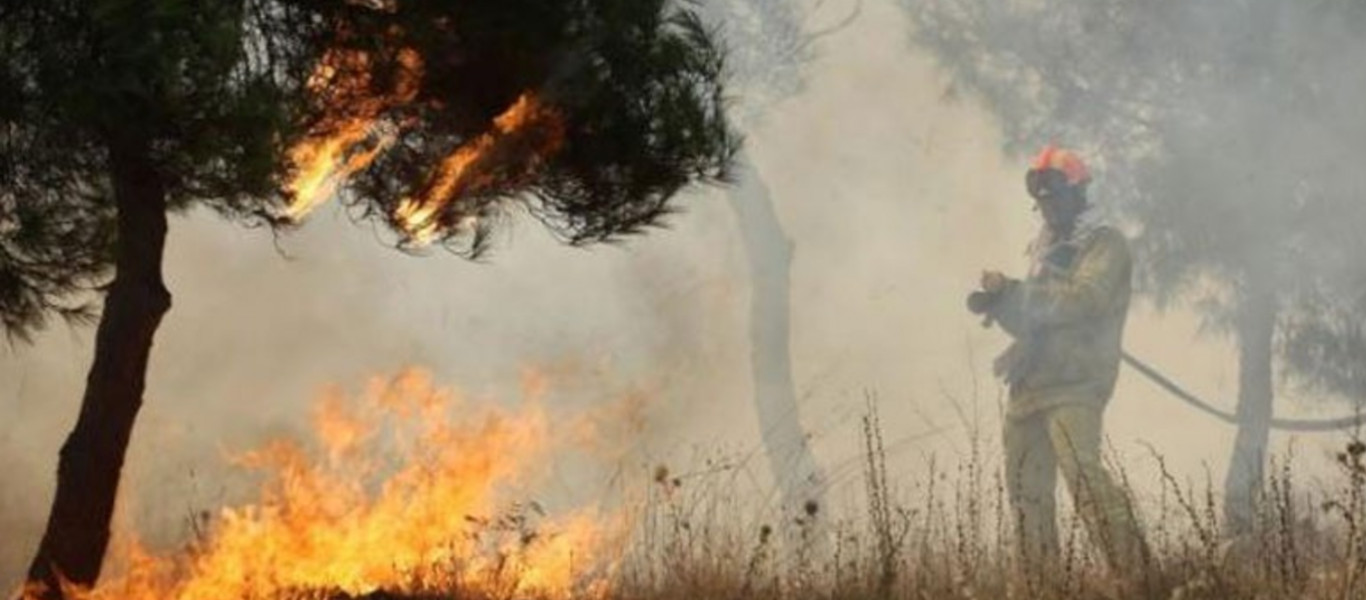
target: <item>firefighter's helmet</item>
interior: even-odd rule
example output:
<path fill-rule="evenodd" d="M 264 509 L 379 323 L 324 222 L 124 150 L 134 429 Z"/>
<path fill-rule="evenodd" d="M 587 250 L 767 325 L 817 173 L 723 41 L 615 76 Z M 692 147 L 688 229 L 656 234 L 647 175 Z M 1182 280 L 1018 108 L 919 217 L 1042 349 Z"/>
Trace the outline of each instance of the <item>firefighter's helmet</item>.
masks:
<path fill-rule="evenodd" d="M 1083 187 L 1090 182 L 1090 174 L 1085 164 L 1076 152 L 1050 144 L 1044 147 L 1034 159 L 1026 175 L 1026 182 L 1029 193 L 1036 199 L 1056 195 L 1061 186 Z"/>

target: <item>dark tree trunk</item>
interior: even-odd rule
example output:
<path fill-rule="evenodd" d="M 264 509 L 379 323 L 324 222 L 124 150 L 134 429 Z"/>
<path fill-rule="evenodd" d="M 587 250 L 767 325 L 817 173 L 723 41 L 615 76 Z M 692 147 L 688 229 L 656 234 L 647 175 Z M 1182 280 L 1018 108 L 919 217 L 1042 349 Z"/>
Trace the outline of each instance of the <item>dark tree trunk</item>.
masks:
<path fill-rule="evenodd" d="M 1238 425 L 1233 452 L 1225 482 L 1224 516 L 1230 534 L 1237 535 L 1249 532 L 1254 524 L 1257 497 L 1263 482 L 1270 427 L 1273 414 L 1272 348 L 1277 312 L 1275 293 L 1263 286 L 1253 286 L 1247 297 L 1243 298 L 1236 326 L 1239 351 Z"/>
<path fill-rule="evenodd" d="M 752 377 L 754 388 L 754 399 L 765 449 L 786 510 L 808 512 L 808 507 L 823 511 L 824 476 L 811 450 L 801 420 L 792 374 L 790 351 L 790 285 L 791 243 L 784 234 L 767 187 L 745 153 L 737 156 L 736 165 L 739 180 L 729 195 L 748 256 L 752 286 L 750 320 Z"/>
<path fill-rule="evenodd" d="M 126 450 L 142 399 L 149 356 L 155 332 L 171 301 L 161 271 L 167 225 L 165 187 L 151 160 L 146 143 L 110 143 L 110 165 L 118 216 L 115 278 L 108 288 L 96 336 L 94 355 L 77 423 L 61 449 L 55 495 L 46 529 L 29 571 L 29 583 L 40 587 L 42 599 L 63 598 L 59 582 L 89 587 L 97 581 L 110 535 L 109 529 Z"/>

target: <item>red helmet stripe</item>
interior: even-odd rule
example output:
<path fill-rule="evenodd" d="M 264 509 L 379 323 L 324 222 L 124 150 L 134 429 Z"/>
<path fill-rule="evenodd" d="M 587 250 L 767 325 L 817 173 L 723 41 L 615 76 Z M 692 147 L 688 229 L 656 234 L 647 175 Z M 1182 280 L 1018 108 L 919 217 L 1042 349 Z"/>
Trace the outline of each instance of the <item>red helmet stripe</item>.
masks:
<path fill-rule="evenodd" d="M 1031 168 L 1036 170 L 1049 169 L 1054 169 L 1062 172 L 1070 185 L 1076 185 L 1090 181 L 1089 171 L 1084 163 L 1076 153 L 1070 150 L 1057 147 L 1051 143 L 1042 149 L 1032 162 Z"/>

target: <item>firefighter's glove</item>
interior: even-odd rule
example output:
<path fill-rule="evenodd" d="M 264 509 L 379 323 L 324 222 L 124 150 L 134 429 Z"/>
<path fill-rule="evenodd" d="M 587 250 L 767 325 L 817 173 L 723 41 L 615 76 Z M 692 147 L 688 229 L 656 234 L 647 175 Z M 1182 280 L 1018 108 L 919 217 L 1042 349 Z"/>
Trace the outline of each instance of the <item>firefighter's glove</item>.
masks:
<path fill-rule="evenodd" d="M 973 314 L 981 315 L 988 313 L 1000 298 L 1000 292 L 989 292 L 981 290 L 977 290 L 970 293 L 967 298 L 967 308 Z"/>
<path fill-rule="evenodd" d="M 967 299 L 967 307 L 970 312 L 977 315 L 985 315 L 982 325 L 986 327 L 992 327 L 995 319 L 993 313 L 998 303 L 1015 281 L 996 271 L 983 271 L 980 280 L 981 289 L 970 293 Z"/>
<path fill-rule="evenodd" d="M 998 294 L 1004 290 L 1009 284 L 1011 280 L 999 271 L 989 271 L 982 271 L 980 282 L 981 290 L 991 294 Z"/>

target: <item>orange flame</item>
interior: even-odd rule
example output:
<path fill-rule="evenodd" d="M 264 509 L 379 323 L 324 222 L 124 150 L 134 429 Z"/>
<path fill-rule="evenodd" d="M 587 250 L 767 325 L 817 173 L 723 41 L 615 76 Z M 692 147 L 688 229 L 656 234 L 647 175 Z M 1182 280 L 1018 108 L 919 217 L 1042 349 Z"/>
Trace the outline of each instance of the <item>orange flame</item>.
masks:
<path fill-rule="evenodd" d="M 301 219 L 334 195 L 340 185 L 350 176 L 368 167 L 397 140 L 401 124 L 386 120 L 384 113 L 415 99 L 424 68 L 416 51 L 406 50 L 399 54 L 400 72 L 392 92 L 377 97 L 371 94 L 373 64 L 369 55 L 358 50 L 335 50 L 327 52 L 306 84 L 311 93 L 326 97 L 336 113 L 321 120 L 317 132 L 289 150 L 289 159 L 295 167 L 295 175 L 286 185 L 290 199 L 282 214 L 293 222 Z M 476 192 L 491 183 L 496 175 L 519 177 L 532 170 L 548 155 L 556 151 L 563 141 L 563 125 L 557 112 L 543 104 L 532 92 L 524 93 L 492 123 L 492 129 L 461 145 L 441 161 L 419 194 L 399 200 L 392 217 L 412 245 L 425 245 L 435 239 L 445 227 L 463 231 L 474 229 L 478 218 L 475 214 L 460 215 L 451 223 L 441 215 L 457 197 Z M 495 174 L 495 164 L 503 170 Z"/>
<path fill-rule="evenodd" d="M 484 186 L 490 181 L 491 173 L 482 163 L 496 161 L 501 147 L 525 142 L 524 138 L 540 135 L 540 139 L 529 140 L 533 146 L 526 169 L 531 170 L 539 159 L 556 151 L 563 140 L 562 125 L 556 112 L 547 107 L 532 93 L 524 93 L 505 111 L 493 120 L 493 129 L 460 146 L 440 163 L 429 183 L 417 197 L 408 197 L 401 200 L 394 214 L 395 220 L 412 241 L 420 245 L 429 243 L 441 230 L 440 214 L 454 199 Z M 476 217 L 468 215 L 458 226 L 472 227 Z"/>
<path fill-rule="evenodd" d="M 289 159 L 295 167 L 295 177 L 285 185 L 291 199 L 284 212 L 286 217 L 295 221 L 301 219 L 332 196 L 341 182 L 351 175 L 366 168 L 393 143 L 396 136 L 391 123 L 387 127 L 381 115 L 387 110 L 410 102 L 415 98 L 423 69 L 419 55 L 408 48 L 400 52 L 398 77 L 392 93 L 377 97 L 370 94 L 372 64 L 370 56 L 362 51 L 334 49 L 326 53 L 307 83 L 310 93 L 330 98 L 338 112 L 323 119 L 316 129 L 322 133 L 308 137 L 289 150 Z"/>
<path fill-rule="evenodd" d="M 588 598 L 605 596 L 615 562 L 609 549 L 622 540 L 625 522 L 584 511 L 536 520 L 526 510 L 505 512 L 507 493 L 537 474 L 534 467 L 544 462 L 555 441 L 547 417 L 533 399 L 517 412 L 465 404 L 457 393 L 435 387 L 427 374 L 412 370 L 393 379 L 373 382 L 359 406 L 335 394 L 325 396 L 314 416 L 322 453 L 312 453 L 295 442 L 277 441 L 238 459 L 242 464 L 267 470 L 268 482 L 259 501 L 243 507 L 223 510 L 214 529 L 186 556 L 159 559 L 135 546 L 127 550 L 124 572 L 77 596 L 85 600 L 216 600 L 224 598 L 263 598 L 342 593 L 354 596 L 380 591 L 409 594 L 496 590 L 501 597 Z M 376 449 L 397 447 L 403 459 L 397 463 L 378 460 Z M 390 435 L 380 431 L 384 423 L 394 426 Z"/>

